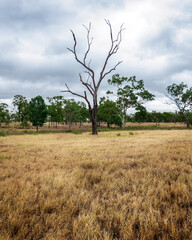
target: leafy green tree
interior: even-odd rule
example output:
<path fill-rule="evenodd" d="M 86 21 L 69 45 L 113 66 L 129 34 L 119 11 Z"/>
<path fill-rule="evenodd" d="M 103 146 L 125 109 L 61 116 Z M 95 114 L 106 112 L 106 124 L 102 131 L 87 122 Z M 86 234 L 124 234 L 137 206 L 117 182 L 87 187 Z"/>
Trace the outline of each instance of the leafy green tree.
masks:
<path fill-rule="evenodd" d="M 29 104 L 26 98 L 27 97 L 25 97 L 21 95 L 15 95 L 13 101 L 13 105 L 16 109 L 16 117 L 17 115 L 16 119 L 20 122 L 24 122 L 22 121 L 26 120 L 28 114 L 28 110 Z"/>
<path fill-rule="evenodd" d="M 154 95 L 144 88 L 144 84 L 143 80 L 136 80 L 135 76 L 129 78 L 125 77 L 120 77 L 119 74 L 112 75 L 112 79 L 108 79 L 108 83 L 117 87 L 117 91 L 116 94 L 114 94 L 117 98 L 117 104 L 118 106 L 121 110 L 121 116 L 123 124 L 123 129 L 125 125 L 125 121 L 127 110 L 130 108 L 136 108 L 136 107 L 141 105 L 146 101 L 150 101 L 154 99 Z M 113 92 L 109 91 L 108 90 L 107 94 L 113 94 Z"/>
<path fill-rule="evenodd" d="M 135 120 L 135 114 L 131 113 L 133 114 L 126 115 L 126 122 L 134 122 Z"/>
<path fill-rule="evenodd" d="M 192 124 L 192 112 L 189 112 L 188 115 L 188 119 L 191 126 Z"/>
<path fill-rule="evenodd" d="M 135 114 L 135 121 L 141 123 L 141 122 L 145 122 L 146 120 L 147 115 L 147 111 L 146 108 L 141 105 L 140 105 L 136 107 L 137 112 Z"/>
<path fill-rule="evenodd" d="M 167 95 L 175 105 L 176 105 L 180 112 L 183 116 L 188 129 L 190 127 L 190 123 L 187 114 L 191 109 L 192 111 L 192 87 L 190 88 L 189 89 L 186 83 L 185 85 L 182 81 L 180 84 L 173 84 L 168 86 L 167 89 L 168 95 Z"/>
<path fill-rule="evenodd" d="M 41 96 L 37 96 L 37 97 L 31 99 L 31 100 L 29 104 L 29 120 L 32 122 L 33 126 L 36 126 L 36 130 L 38 133 L 38 127 L 43 125 L 45 123 L 46 119 L 48 113 L 46 105 L 43 98 Z"/>
<path fill-rule="evenodd" d="M 81 117 L 81 113 L 80 108 L 77 102 L 76 103 L 74 99 L 67 99 L 69 100 L 64 100 L 65 106 L 64 108 L 65 118 L 66 123 L 70 124 L 69 125 L 69 130 L 71 130 L 72 123 L 75 122 L 80 122 Z"/>
<path fill-rule="evenodd" d="M 110 127 L 110 124 L 115 124 L 121 126 L 122 126 L 122 122 L 120 116 L 119 118 L 120 110 L 117 106 L 116 103 L 104 97 L 100 99 L 98 111 L 98 120 L 100 121 L 107 122 L 107 126 Z"/>
<path fill-rule="evenodd" d="M 10 118 L 9 111 L 7 108 L 9 106 L 5 103 L 0 103 L 0 122 L 4 122 L 4 123 L 8 121 L 9 121 Z"/>
<path fill-rule="evenodd" d="M 64 100 L 63 96 L 55 96 L 51 98 L 47 97 L 49 98 L 47 98 L 50 104 L 49 106 L 48 104 L 48 115 L 50 116 L 51 122 L 55 122 L 56 124 L 56 128 L 57 126 L 57 124 L 63 122 L 64 118 Z"/>
<path fill-rule="evenodd" d="M 156 123 L 156 125 L 161 122 L 162 122 L 162 118 L 163 120 L 162 115 L 160 112 L 152 111 L 151 116 L 152 122 Z"/>
<path fill-rule="evenodd" d="M 162 121 L 166 123 L 167 122 L 172 122 L 176 123 L 177 121 L 177 117 L 178 119 L 177 114 L 178 113 L 168 112 L 165 112 L 161 113 L 162 117 Z"/>
<path fill-rule="evenodd" d="M 86 120 L 90 120 L 90 115 L 89 110 L 86 108 L 86 104 L 80 101 L 78 102 L 77 103 L 80 109 L 80 118 L 79 116 L 80 128 L 82 124 L 83 123 L 88 121 Z"/>

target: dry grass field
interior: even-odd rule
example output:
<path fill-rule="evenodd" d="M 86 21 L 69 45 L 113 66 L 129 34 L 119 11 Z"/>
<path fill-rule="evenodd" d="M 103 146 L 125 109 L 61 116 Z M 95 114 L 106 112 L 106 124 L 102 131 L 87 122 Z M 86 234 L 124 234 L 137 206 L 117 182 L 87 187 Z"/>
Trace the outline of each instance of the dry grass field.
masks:
<path fill-rule="evenodd" d="M 109 240 L 113 239 L 132 240 L 187 240 L 192 239 L 192 132 L 188 130 L 157 130 L 155 131 L 138 131 L 131 133 L 127 131 L 105 132 L 101 133 L 97 136 L 93 136 L 88 133 L 84 133 L 80 135 L 58 133 L 54 134 L 25 135 L 0 137 L 0 240 L 34 240 L 38 239 L 57 240 L 61 239 L 88 240 Z"/>

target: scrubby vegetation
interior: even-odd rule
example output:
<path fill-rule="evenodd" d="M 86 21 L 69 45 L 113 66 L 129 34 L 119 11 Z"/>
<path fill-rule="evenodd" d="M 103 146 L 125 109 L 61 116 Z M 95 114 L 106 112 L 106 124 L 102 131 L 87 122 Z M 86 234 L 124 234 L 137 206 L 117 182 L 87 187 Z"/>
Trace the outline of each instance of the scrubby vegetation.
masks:
<path fill-rule="evenodd" d="M 93 136 L 88 133 L 82 135 L 70 134 L 63 134 L 7 136 L 0 138 L 0 239 L 12 240 L 21 239 L 55 239 L 103 239 L 107 240 L 116 239 L 183 239 L 192 239 L 192 223 L 191 219 L 192 213 L 192 136 L 190 130 L 152 131 L 120 131 L 102 132 L 97 136 Z"/>

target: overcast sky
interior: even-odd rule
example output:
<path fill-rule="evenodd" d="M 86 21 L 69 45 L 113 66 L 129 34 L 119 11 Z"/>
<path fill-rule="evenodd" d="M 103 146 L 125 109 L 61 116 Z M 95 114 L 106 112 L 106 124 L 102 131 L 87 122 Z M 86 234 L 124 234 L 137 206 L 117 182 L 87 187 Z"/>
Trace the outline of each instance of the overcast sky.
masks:
<path fill-rule="evenodd" d="M 61 91 L 65 89 L 65 82 L 73 90 L 80 93 L 84 91 L 79 81 L 79 74 L 84 70 L 76 63 L 73 54 L 66 49 L 73 46 L 73 41 L 70 29 L 74 31 L 78 40 L 77 50 L 81 58 L 86 50 L 86 32 L 82 25 L 87 25 L 92 22 L 92 30 L 93 42 L 90 57 L 92 61 L 92 66 L 98 75 L 110 46 L 109 28 L 103 19 L 109 19 L 115 35 L 118 31 L 120 26 L 124 22 L 123 38 L 118 53 L 113 56 L 108 64 L 108 68 L 112 68 L 118 61 L 123 61 L 114 73 L 129 77 L 135 75 L 138 79 L 143 79 L 147 89 L 156 95 L 156 100 L 146 104 L 148 110 L 164 111 L 175 110 L 174 106 L 165 104 L 166 100 L 165 95 L 167 86 L 173 83 L 185 82 L 191 87 L 192 77 L 192 0 L 186 0 L 118 0 L 13 0 L 0 0 L 0 100 L 10 104 L 15 94 L 20 94 L 28 98 L 40 95 L 46 98 L 61 95 Z M 110 89 L 106 78 L 102 83 L 100 90 L 100 96 L 104 96 L 106 91 Z M 65 98 L 74 97 L 67 94 Z"/>

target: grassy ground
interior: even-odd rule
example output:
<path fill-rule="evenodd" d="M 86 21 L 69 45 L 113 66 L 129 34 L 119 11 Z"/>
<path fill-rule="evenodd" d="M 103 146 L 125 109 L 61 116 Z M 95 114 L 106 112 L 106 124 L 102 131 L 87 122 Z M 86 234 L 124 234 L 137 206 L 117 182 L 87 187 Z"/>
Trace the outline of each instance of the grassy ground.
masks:
<path fill-rule="evenodd" d="M 182 123 L 144 123 L 138 124 L 140 123 L 135 123 L 127 122 L 125 126 L 125 129 L 123 129 L 114 125 L 113 125 L 109 128 L 108 129 L 107 124 L 103 123 L 102 122 L 98 128 L 99 131 L 117 131 L 121 130 L 130 131 L 135 130 L 133 131 L 140 130 L 177 130 L 186 129 L 186 124 Z M 71 132 L 75 134 L 80 134 L 84 132 L 91 132 L 91 123 L 84 123 L 80 125 L 79 123 L 73 123 L 71 130 L 69 130 L 69 128 L 68 124 L 58 124 L 57 127 L 54 125 L 50 125 L 49 127 L 49 123 L 45 123 L 43 127 L 39 127 L 39 132 L 40 134 L 55 133 L 66 133 Z M 10 123 L 9 125 L 3 124 L 0 125 L 0 136 L 15 135 L 33 134 L 37 134 L 36 131 L 36 127 L 32 127 L 31 124 L 27 127 L 22 127 L 20 123 Z"/>
<path fill-rule="evenodd" d="M 192 135 L 190 130 L 179 130 L 163 131 L 157 130 L 155 131 L 128 131 L 102 132 L 97 136 L 93 136 L 88 133 L 84 133 L 80 135 L 58 133 L 54 134 L 24 135 L 0 137 L 0 239 L 4 240 L 45 239 L 49 240 L 70 239 L 92 240 L 101 239 L 107 240 L 116 239 L 128 240 L 147 239 L 161 240 L 192 239 Z"/>

